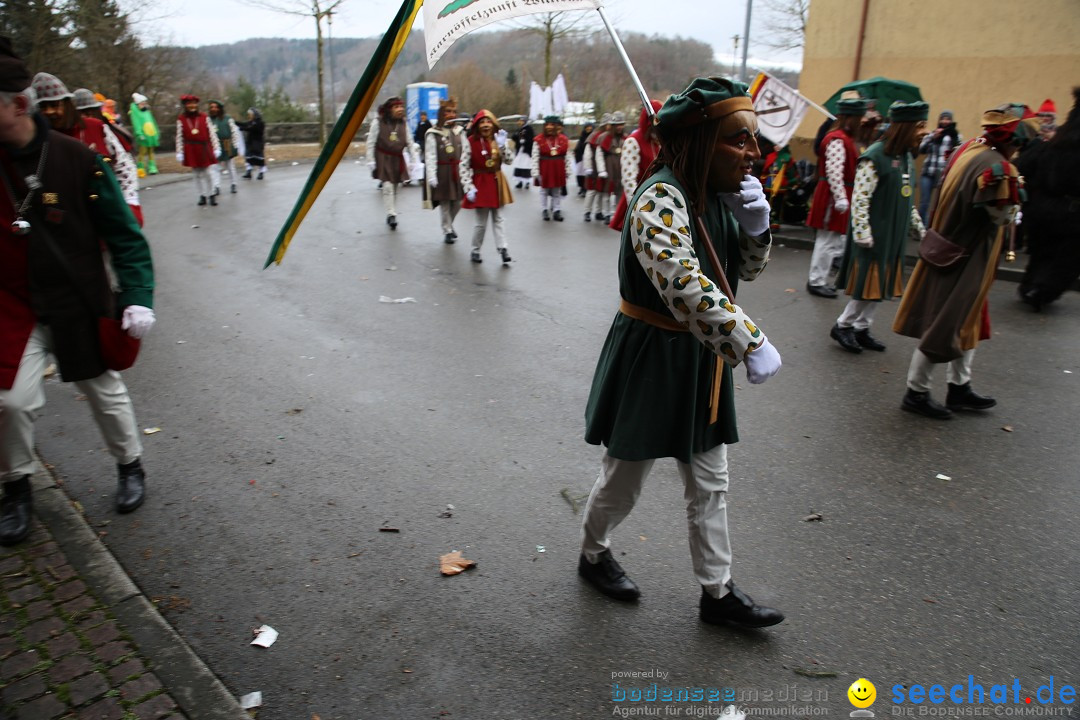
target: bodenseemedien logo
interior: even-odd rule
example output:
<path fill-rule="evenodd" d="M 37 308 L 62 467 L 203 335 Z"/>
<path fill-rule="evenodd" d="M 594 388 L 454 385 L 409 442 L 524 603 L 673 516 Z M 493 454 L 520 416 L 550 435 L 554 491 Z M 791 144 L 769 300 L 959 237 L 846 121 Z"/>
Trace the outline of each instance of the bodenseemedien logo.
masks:
<path fill-rule="evenodd" d="M 850 702 L 857 709 L 850 713 L 850 717 L 855 718 L 874 718 L 874 712 L 868 709 L 873 704 L 876 699 L 876 688 L 870 681 L 864 678 L 860 678 L 853 683 L 848 689 L 847 695 Z"/>

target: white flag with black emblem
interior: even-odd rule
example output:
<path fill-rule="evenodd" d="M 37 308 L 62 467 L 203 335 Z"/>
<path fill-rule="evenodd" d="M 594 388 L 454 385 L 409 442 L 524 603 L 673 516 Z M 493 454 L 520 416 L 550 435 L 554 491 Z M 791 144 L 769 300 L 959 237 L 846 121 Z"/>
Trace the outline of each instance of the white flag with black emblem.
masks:
<path fill-rule="evenodd" d="M 759 73 L 751 85 L 750 90 L 755 110 L 758 114 L 758 126 L 760 134 L 780 147 L 787 145 L 811 104 L 794 89 L 779 80 L 764 73 Z"/>

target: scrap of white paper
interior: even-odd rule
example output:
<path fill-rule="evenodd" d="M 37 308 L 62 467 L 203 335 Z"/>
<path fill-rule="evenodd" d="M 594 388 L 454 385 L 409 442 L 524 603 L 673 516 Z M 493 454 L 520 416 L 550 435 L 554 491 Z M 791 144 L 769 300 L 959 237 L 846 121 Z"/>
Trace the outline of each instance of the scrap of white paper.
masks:
<path fill-rule="evenodd" d="M 260 707 L 262 704 L 262 698 L 261 691 L 256 691 L 242 696 L 239 700 L 241 708 L 245 710 Z"/>
<path fill-rule="evenodd" d="M 382 295 L 378 298 L 380 303 L 392 303 L 396 304 L 407 303 L 416 303 L 417 301 L 412 297 L 396 298 L 391 298 L 388 296 Z"/>
<path fill-rule="evenodd" d="M 936 475 L 936 479 L 942 480 L 945 481 L 950 481 L 952 478 L 949 476 L 940 473 Z"/>
<path fill-rule="evenodd" d="M 270 647 L 277 639 L 279 634 L 276 630 L 265 624 L 256 630 L 257 636 L 250 644 L 266 648 Z"/>

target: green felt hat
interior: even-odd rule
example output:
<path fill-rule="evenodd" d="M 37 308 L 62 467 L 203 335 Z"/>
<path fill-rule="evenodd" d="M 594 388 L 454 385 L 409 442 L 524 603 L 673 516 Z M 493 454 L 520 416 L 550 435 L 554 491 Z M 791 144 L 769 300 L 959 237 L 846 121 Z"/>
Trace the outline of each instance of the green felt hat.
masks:
<path fill-rule="evenodd" d="M 861 117 L 865 115 L 869 108 L 869 101 L 858 96 L 857 98 L 841 98 L 837 103 L 836 115 L 856 116 Z"/>
<path fill-rule="evenodd" d="M 928 103 L 920 101 L 905 103 L 900 101 L 896 101 L 889 107 L 889 117 L 891 122 L 912 122 L 927 121 L 929 113 L 929 107 Z"/>
<path fill-rule="evenodd" d="M 713 77 L 695 78 L 686 89 L 677 95 L 670 96 L 657 113 L 656 121 L 661 132 L 690 127 L 711 120 L 719 119 L 740 110 L 753 110 L 753 103 L 747 91 L 747 85 L 724 78 Z"/>
<path fill-rule="evenodd" d="M 546 124 L 551 123 L 557 125 L 561 125 L 562 123 L 561 117 L 557 115 L 549 115 L 544 117 L 543 121 L 545 125 Z"/>

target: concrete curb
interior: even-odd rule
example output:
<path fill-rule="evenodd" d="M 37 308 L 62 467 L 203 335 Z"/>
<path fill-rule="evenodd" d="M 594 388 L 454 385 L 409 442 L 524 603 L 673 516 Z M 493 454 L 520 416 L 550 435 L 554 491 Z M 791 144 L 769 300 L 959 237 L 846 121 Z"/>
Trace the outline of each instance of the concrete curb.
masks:
<path fill-rule="evenodd" d="M 119 622 L 135 642 L 140 653 L 151 662 L 153 671 L 160 679 L 176 703 L 190 720 L 251 720 L 249 716 L 214 674 L 161 615 L 153 604 L 139 589 L 95 533 L 50 473 L 38 472 L 32 479 L 35 514 L 46 525 L 74 568 L 99 599 L 108 606 Z"/>

